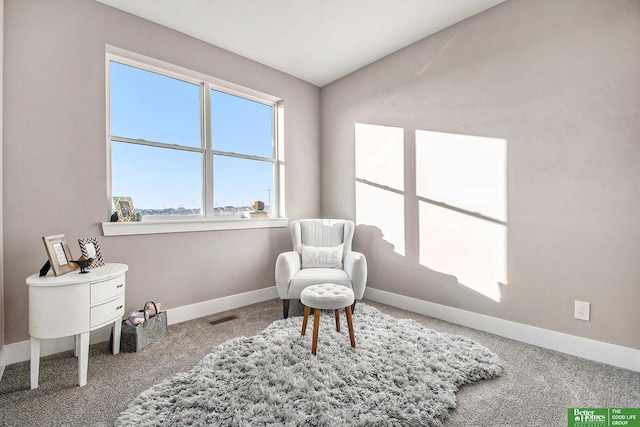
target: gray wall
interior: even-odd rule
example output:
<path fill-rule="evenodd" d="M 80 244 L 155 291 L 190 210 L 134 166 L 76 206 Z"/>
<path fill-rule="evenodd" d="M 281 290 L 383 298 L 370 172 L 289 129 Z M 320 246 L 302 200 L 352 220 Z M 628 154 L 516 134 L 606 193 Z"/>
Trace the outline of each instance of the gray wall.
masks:
<path fill-rule="evenodd" d="M 322 89 L 207 44 L 90 0 L 5 0 L 4 113 L 4 344 L 28 339 L 27 276 L 36 272 L 47 258 L 40 237 L 63 232 L 77 255 L 76 238 L 102 235 L 99 223 L 105 221 L 106 170 L 104 45 L 110 44 L 282 97 L 286 104 L 287 215 L 292 218 L 318 216 L 355 218 L 354 122 L 403 127 L 406 139 L 405 162 L 411 166 L 414 129 L 500 137 L 508 140 L 509 184 L 508 256 L 509 285 L 504 287 L 501 302 L 493 302 L 457 284 L 456 279 L 421 267 L 417 260 L 417 222 L 415 185 L 405 185 L 406 256 L 396 255 L 371 227 L 358 227 L 355 245 L 368 255 L 371 287 L 514 321 L 640 349 L 637 321 L 640 232 L 639 160 L 640 108 L 640 2 L 636 0 L 512 0 L 415 44 Z M 107 261 L 129 263 L 127 312 L 151 297 L 170 308 L 271 286 L 276 255 L 291 246 L 286 229 L 268 229 L 99 238 Z M 592 302 L 592 322 L 573 321 L 573 300 Z M 408 166 L 405 183 L 411 184 L 414 170 Z"/>
<path fill-rule="evenodd" d="M 93 1 L 81 0 L 7 0 L 5 7 L 5 64 L 4 203 L 5 326 L 5 344 L 28 339 L 28 291 L 24 278 L 38 271 L 47 258 L 41 236 L 65 233 L 73 254 L 79 255 L 77 238 L 97 236 L 106 261 L 128 263 L 127 312 L 136 309 L 148 299 L 155 300 L 170 308 L 274 286 L 274 265 L 277 254 L 292 247 L 287 228 L 187 233 L 103 238 L 100 223 L 106 221 L 105 60 L 105 44 L 116 46 L 280 97 L 285 101 L 286 213 L 291 218 L 318 216 L 320 212 L 319 130 L 319 89 L 298 79 L 184 35 Z"/>
<path fill-rule="evenodd" d="M 640 216 L 640 143 L 640 0 L 511 0 L 410 46 L 321 89 L 322 214 L 326 217 L 356 218 L 354 155 L 354 122 L 401 127 L 405 130 L 405 224 L 406 256 L 397 255 L 374 227 L 358 225 L 354 245 L 367 255 L 370 272 L 368 286 L 403 295 L 495 317 L 638 349 L 640 345 L 637 307 L 640 296 Z M 430 270 L 418 264 L 418 228 L 413 164 L 414 134 L 416 129 L 505 138 L 508 142 L 508 249 L 509 285 L 502 287 L 502 301 L 494 302 L 458 284 L 456 278 Z M 574 299 L 592 302 L 590 323 L 573 319 Z"/>

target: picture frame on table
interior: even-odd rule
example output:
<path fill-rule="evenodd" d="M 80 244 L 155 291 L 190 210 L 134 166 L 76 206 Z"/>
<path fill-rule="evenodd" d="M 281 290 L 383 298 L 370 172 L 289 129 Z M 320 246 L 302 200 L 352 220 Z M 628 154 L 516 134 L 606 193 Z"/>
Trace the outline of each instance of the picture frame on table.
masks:
<path fill-rule="evenodd" d="M 72 263 L 72 256 L 64 235 L 60 234 L 61 235 L 44 236 L 42 237 L 47 253 L 49 260 L 49 262 L 55 276 L 59 276 L 76 270 L 78 266 Z"/>
<path fill-rule="evenodd" d="M 134 206 L 131 197 L 114 196 L 113 201 L 118 222 L 132 222 L 137 220 L 137 218 Z"/>
<path fill-rule="evenodd" d="M 93 258 L 93 261 L 90 266 L 87 267 L 87 269 L 92 269 L 106 265 L 105 264 L 96 236 L 91 238 L 86 238 L 78 239 L 80 249 L 82 256 L 86 259 Z"/>

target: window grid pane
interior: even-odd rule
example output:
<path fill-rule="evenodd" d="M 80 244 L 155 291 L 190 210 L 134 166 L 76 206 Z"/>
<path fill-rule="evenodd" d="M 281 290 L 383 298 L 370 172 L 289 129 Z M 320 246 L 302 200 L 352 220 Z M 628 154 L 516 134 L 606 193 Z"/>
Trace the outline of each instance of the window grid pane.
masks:
<path fill-rule="evenodd" d="M 211 90 L 211 114 L 212 146 L 213 150 L 268 158 L 272 158 L 273 154 L 272 141 L 273 137 L 272 124 L 273 118 L 272 107 L 267 105 L 218 91 Z"/>
<path fill-rule="evenodd" d="M 134 67 L 110 61 L 110 105 L 111 135 L 144 140 L 202 148 L 200 114 L 200 87 L 197 85 Z"/>
<path fill-rule="evenodd" d="M 268 212 L 277 216 L 279 212 L 271 205 L 277 205 L 278 186 L 274 166 L 279 164 L 276 155 L 274 136 L 275 106 L 212 89 L 209 82 L 203 80 L 197 85 L 193 76 L 181 80 L 179 74 L 167 72 L 174 77 L 164 76 L 156 65 L 151 72 L 141 63 L 109 55 L 110 91 L 109 99 L 111 146 L 111 196 L 131 197 L 137 211 L 145 215 L 202 215 L 209 217 L 232 213 L 238 215 L 250 210 L 255 201 L 263 201 Z"/>
<path fill-rule="evenodd" d="M 112 196 L 131 196 L 135 209 L 145 215 L 202 215 L 202 198 L 203 190 L 202 165 L 203 153 L 112 141 Z"/>
<path fill-rule="evenodd" d="M 272 205 L 274 196 L 273 191 L 273 162 L 255 160 L 215 155 L 213 160 L 214 166 L 214 209 L 215 215 L 241 215 L 245 212 L 251 211 L 252 204 L 256 201 L 263 201 L 267 212 L 273 212 Z"/>

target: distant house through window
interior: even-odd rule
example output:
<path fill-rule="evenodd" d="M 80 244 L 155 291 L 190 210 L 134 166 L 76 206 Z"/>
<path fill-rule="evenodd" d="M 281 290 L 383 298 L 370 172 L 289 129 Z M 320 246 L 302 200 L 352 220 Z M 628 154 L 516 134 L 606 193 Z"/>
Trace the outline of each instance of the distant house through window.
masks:
<path fill-rule="evenodd" d="M 187 70 L 177 72 L 128 58 L 107 54 L 108 86 L 107 90 L 110 164 L 110 195 L 131 197 L 135 208 L 145 216 L 166 216 L 188 218 L 238 217 L 251 210 L 255 201 L 262 201 L 269 216 L 278 217 L 278 198 L 281 193 L 279 176 L 283 167 L 283 159 L 278 157 L 277 136 L 278 99 L 233 85 L 226 87 L 218 81 Z"/>

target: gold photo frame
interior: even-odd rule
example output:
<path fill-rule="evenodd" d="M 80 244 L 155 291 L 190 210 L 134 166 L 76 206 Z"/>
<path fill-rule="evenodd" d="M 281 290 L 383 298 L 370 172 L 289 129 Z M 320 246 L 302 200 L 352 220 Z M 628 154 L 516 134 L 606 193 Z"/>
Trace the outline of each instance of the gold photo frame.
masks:
<path fill-rule="evenodd" d="M 118 222 L 131 222 L 137 220 L 135 209 L 133 205 L 131 197 L 114 196 L 113 201 L 118 220 Z"/>
<path fill-rule="evenodd" d="M 46 249 L 50 264 L 55 276 L 59 276 L 75 270 L 79 267 L 72 263 L 72 258 L 69 247 L 67 243 L 64 235 L 53 235 L 51 236 L 43 236 L 42 238 Z"/>

